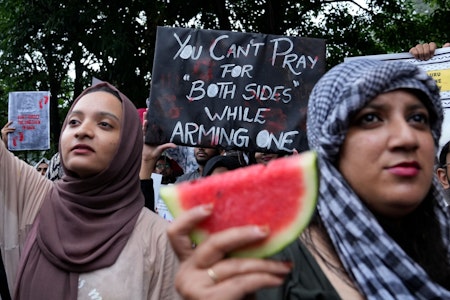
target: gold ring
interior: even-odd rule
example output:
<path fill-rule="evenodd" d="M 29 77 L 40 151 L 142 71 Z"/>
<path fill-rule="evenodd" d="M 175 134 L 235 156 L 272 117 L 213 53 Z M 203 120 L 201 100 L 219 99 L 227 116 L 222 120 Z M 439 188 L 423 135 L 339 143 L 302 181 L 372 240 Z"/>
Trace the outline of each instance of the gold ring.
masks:
<path fill-rule="evenodd" d="M 208 276 L 209 276 L 214 283 L 217 283 L 218 282 L 218 278 L 216 274 L 213 270 L 212 268 L 208 268 L 207 271 Z"/>

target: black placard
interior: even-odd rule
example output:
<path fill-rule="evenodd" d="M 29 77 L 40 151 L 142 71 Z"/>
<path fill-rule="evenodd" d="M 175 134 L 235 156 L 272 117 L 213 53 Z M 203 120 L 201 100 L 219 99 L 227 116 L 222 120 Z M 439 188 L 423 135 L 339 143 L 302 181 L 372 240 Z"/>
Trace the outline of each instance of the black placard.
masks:
<path fill-rule="evenodd" d="M 291 152 L 294 148 L 300 151 L 306 149 L 306 116 L 308 97 L 314 85 L 325 72 L 325 41 L 320 39 L 210 30 L 166 27 L 158 27 L 150 96 L 149 111 L 147 115 L 148 124 L 145 142 L 149 144 L 159 144 L 170 142 L 180 145 L 211 147 L 280 153 Z"/>

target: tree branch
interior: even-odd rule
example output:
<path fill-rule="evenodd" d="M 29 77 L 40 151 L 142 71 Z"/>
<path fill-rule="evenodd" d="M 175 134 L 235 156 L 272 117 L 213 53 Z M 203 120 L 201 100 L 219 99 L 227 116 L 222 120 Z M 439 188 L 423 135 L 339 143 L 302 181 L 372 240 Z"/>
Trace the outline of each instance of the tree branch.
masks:
<path fill-rule="evenodd" d="M 364 7 L 358 3 L 354 0 L 324 0 L 323 3 L 331 4 L 332 3 L 349 2 L 355 5 L 366 12 L 372 14 L 372 11 Z"/>

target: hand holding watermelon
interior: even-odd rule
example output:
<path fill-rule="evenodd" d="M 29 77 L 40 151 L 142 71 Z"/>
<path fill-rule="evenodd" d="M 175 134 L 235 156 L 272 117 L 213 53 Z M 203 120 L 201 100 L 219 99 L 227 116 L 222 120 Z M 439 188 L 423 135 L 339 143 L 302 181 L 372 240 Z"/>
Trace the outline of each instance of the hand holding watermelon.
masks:
<path fill-rule="evenodd" d="M 300 154 L 273 160 L 266 165 L 260 164 L 240 168 L 217 175 L 168 186 L 162 187 L 160 193 L 176 220 L 184 212 L 196 206 L 208 204 L 212 207 L 211 215 L 193 228 L 192 232 L 188 232 L 195 243 L 199 244 L 212 234 L 230 228 L 251 225 L 267 228 L 269 232 L 267 237 L 263 240 L 253 244 L 227 252 L 229 256 L 262 258 L 270 256 L 280 251 L 298 237 L 309 222 L 314 211 L 318 192 L 318 181 L 317 156 L 315 152 L 309 151 Z"/>
<path fill-rule="evenodd" d="M 318 192 L 317 156 L 315 152 L 306 152 L 301 154 L 272 160 L 267 166 L 261 164 L 238 169 L 217 175 L 166 187 L 161 190 L 161 194 L 175 218 L 168 231 L 171 243 L 181 262 L 176 279 L 177 290 L 187 299 L 213 299 L 220 295 L 228 299 L 239 299 L 264 287 L 273 287 L 282 284 L 284 277 L 290 272 L 292 265 L 289 263 L 258 258 L 269 256 L 277 252 L 296 239 L 307 225 L 314 210 Z M 198 248 L 192 249 L 192 240 L 198 244 Z"/>
<path fill-rule="evenodd" d="M 190 239 L 189 234 L 196 226 L 210 216 L 212 212 L 210 205 L 202 205 L 191 209 L 185 212 L 176 219 L 169 228 L 168 233 L 171 243 L 181 262 L 175 283 L 178 291 L 185 299 L 217 299 L 217 295 L 222 295 L 224 299 L 241 299 L 246 295 L 265 287 L 272 287 L 280 285 L 291 269 L 290 263 L 252 258 L 225 258 L 226 254 L 235 250 L 258 242 L 266 238 L 269 233 L 263 228 L 256 226 L 246 226 L 227 229 L 211 235 L 194 250 Z"/>

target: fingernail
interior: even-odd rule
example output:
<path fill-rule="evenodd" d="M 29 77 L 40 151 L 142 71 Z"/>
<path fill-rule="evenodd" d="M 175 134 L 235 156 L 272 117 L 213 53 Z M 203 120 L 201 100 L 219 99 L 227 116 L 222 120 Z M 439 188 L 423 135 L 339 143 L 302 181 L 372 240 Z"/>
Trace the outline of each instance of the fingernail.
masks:
<path fill-rule="evenodd" d="M 255 226 L 255 230 L 258 235 L 263 236 L 267 236 L 270 232 L 270 228 L 267 226 Z"/>
<path fill-rule="evenodd" d="M 211 203 L 207 203 L 209 204 L 204 204 L 199 206 L 200 211 L 205 214 L 207 215 L 211 214 L 211 213 L 213 209 L 213 204 Z"/>
<path fill-rule="evenodd" d="M 287 268 L 292 269 L 294 265 L 293 262 L 289 261 L 284 261 L 282 262 Z"/>

